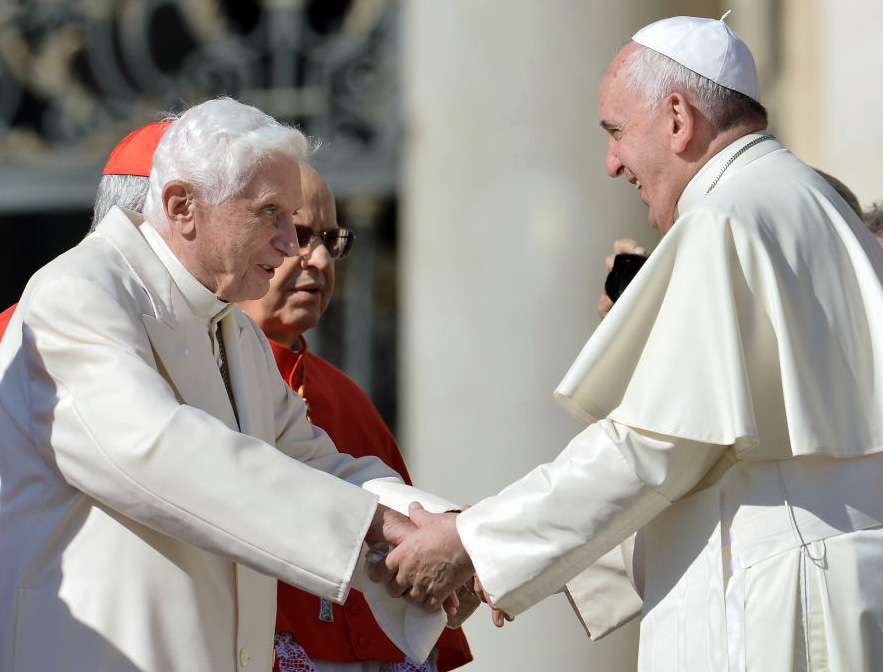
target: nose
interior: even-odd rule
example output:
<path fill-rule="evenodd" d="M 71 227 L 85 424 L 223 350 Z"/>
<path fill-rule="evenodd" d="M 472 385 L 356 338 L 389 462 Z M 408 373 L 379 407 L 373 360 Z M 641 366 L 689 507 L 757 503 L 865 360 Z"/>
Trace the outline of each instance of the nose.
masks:
<path fill-rule="evenodd" d="M 321 269 L 327 267 L 332 261 L 329 252 L 319 237 L 314 235 L 306 246 L 300 248 L 299 253 L 302 263 L 304 267 L 310 266 Z"/>
<path fill-rule="evenodd" d="M 284 226 L 279 227 L 278 233 L 273 240 L 274 247 L 287 257 L 295 256 L 299 251 L 299 246 L 296 231 L 294 224 L 290 222 Z"/>
<path fill-rule="evenodd" d="M 608 145 L 606 159 L 606 167 L 608 175 L 613 178 L 616 178 L 623 174 L 624 167 L 616 154 L 612 140 L 608 140 Z"/>

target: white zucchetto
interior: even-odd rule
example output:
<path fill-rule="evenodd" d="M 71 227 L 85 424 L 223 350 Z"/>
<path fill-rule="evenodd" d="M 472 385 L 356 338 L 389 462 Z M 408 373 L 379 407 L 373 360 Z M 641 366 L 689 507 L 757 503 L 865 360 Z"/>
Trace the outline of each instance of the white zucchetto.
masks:
<path fill-rule="evenodd" d="M 689 69 L 725 87 L 739 92 L 759 102 L 761 98 L 759 80 L 753 56 L 745 43 L 724 21 L 729 12 L 720 20 L 681 16 L 660 20 L 641 29 L 632 37 L 633 41 L 668 57 Z"/>

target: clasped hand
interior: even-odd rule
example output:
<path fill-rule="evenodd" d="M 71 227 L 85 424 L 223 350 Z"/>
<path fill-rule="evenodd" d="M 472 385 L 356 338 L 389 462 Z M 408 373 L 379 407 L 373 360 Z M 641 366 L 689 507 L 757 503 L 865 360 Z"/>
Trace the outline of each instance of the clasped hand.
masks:
<path fill-rule="evenodd" d="M 464 585 L 492 608 L 492 620 L 499 627 L 512 618 L 494 607 L 474 573 L 472 561 L 463 546 L 456 528 L 456 513 L 433 514 L 427 511 L 416 501 L 409 506 L 410 524 L 383 525 L 384 540 L 394 547 L 383 559 L 372 564 L 368 576 L 377 583 L 387 581 L 387 591 L 394 597 L 400 597 L 430 612 L 445 608 L 449 623 L 463 621 L 458 615 L 460 604 L 456 596 L 457 589 Z"/>

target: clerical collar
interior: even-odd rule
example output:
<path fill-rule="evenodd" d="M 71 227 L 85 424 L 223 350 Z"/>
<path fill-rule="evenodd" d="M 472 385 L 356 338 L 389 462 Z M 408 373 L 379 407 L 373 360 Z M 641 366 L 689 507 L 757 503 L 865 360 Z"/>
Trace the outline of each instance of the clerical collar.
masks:
<path fill-rule="evenodd" d="M 149 222 L 145 221 L 139 227 L 145 239 L 169 273 L 174 283 L 184 297 L 194 315 L 208 322 L 214 323 L 229 312 L 233 304 L 220 300 L 191 274 L 175 255 L 161 236 Z"/>
<path fill-rule="evenodd" d="M 709 160 L 690 181 L 679 198 L 674 215 L 675 222 L 688 209 L 694 205 L 725 181 L 741 167 L 763 155 L 782 147 L 768 131 L 757 131 L 741 137 L 723 149 Z"/>

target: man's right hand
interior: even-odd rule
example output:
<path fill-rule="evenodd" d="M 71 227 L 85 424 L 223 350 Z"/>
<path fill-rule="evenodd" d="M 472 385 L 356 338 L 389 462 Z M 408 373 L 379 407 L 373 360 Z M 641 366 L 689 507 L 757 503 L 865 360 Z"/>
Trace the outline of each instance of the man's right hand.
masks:
<path fill-rule="evenodd" d="M 384 533 L 390 532 L 385 541 L 395 546 L 383 559 L 371 565 L 368 576 L 376 582 L 387 581 L 388 592 L 394 597 L 401 597 L 410 602 L 422 606 L 425 611 L 432 612 L 445 606 L 449 615 L 456 611 L 453 599 L 446 604 L 446 599 L 474 575 L 474 568 L 457 532 L 455 519 L 457 514 L 452 512 L 434 514 L 427 511 L 417 502 L 412 502 L 409 509 L 414 530 L 409 532 L 405 526 L 383 526 Z"/>
<path fill-rule="evenodd" d="M 614 246 L 614 252 L 606 258 L 605 263 L 606 274 L 609 274 L 613 266 L 614 261 L 616 254 L 626 253 L 637 254 L 647 256 L 647 251 L 637 240 L 625 238 L 615 241 Z M 602 283 L 602 293 L 599 300 L 598 309 L 599 316 L 603 319 L 608 313 L 613 306 L 613 302 L 607 294 Z"/>

